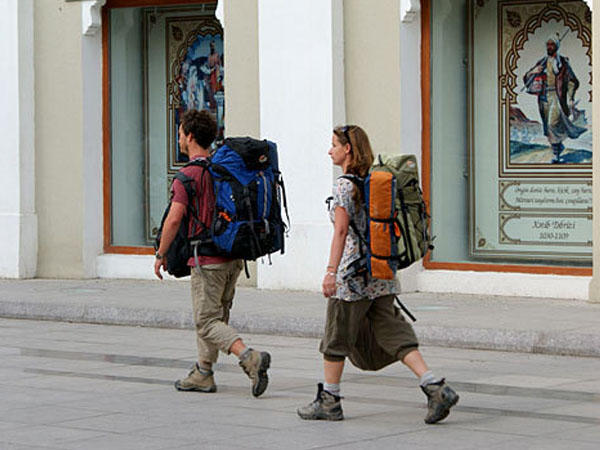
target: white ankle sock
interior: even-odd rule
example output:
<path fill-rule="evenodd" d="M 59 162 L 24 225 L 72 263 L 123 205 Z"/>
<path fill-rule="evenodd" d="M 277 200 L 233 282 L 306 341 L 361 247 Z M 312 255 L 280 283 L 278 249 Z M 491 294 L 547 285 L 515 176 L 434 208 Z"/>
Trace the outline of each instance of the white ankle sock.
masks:
<path fill-rule="evenodd" d="M 325 382 L 323 385 L 324 385 L 324 390 L 331 394 L 335 396 L 340 396 L 340 385 L 339 383 L 335 384 L 330 384 Z"/>
<path fill-rule="evenodd" d="M 251 348 L 247 347 L 245 347 L 245 350 L 241 352 L 239 356 L 238 357 L 239 360 L 242 361 L 246 359 L 249 355 L 252 350 Z"/>
<path fill-rule="evenodd" d="M 419 384 L 421 386 L 426 386 L 424 385 L 435 383 L 440 381 L 441 379 L 435 376 L 433 372 L 431 371 L 427 371 L 420 377 Z"/>

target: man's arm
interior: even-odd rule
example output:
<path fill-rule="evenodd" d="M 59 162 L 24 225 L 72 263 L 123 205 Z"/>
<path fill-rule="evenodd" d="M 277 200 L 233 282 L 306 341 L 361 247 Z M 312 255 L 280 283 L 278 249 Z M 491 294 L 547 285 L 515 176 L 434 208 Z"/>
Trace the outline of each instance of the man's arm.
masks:
<path fill-rule="evenodd" d="M 159 249 L 156 251 L 162 258 L 156 258 L 154 268 L 156 276 L 162 280 L 163 278 L 160 271 L 161 265 L 165 271 L 166 269 L 166 254 L 178 231 L 182 220 L 185 214 L 187 206 L 182 203 L 178 202 L 172 202 L 169 212 L 163 226 Z"/>
<path fill-rule="evenodd" d="M 545 68 L 545 58 L 540 59 L 542 60 L 537 61 L 536 65 L 534 66 L 528 71 L 526 73 L 523 77 L 524 84 L 528 87 L 531 83 L 536 75 L 538 75 L 544 72 Z"/>
<path fill-rule="evenodd" d="M 570 108 L 573 109 L 574 98 L 575 94 L 578 89 L 580 84 L 570 64 L 569 59 L 565 57 L 565 61 L 567 68 L 567 77 L 568 75 L 567 84 L 567 98 L 570 104 Z"/>

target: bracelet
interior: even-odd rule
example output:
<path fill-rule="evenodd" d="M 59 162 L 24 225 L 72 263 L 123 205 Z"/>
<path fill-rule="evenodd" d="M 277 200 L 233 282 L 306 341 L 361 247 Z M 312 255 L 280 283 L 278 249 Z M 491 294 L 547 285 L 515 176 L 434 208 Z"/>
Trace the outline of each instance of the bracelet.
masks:
<path fill-rule="evenodd" d="M 327 272 L 326 275 L 330 275 L 336 277 L 337 273 L 335 272 Z"/>
<path fill-rule="evenodd" d="M 332 265 L 329 265 L 325 268 L 330 269 L 332 269 L 333 272 L 337 273 L 337 269 L 336 267 Z"/>

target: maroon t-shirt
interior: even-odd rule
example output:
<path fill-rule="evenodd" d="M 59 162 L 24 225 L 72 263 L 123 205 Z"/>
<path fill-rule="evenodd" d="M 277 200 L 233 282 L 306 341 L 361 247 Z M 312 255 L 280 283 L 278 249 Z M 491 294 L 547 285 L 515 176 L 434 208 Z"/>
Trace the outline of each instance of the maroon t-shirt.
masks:
<path fill-rule="evenodd" d="M 206 169 L 198 166 L 188 166 L 179 170 L 184 174 L 195 180 L 195 190 L 198 195 L 198 199 L 197 206 L 199 210 L 199 219 L 206 227 L 210 228 L 213 218 L 215 199 L 211 175 Z M 187 193 L 182 183 L 178 180 L 174 179 L 171 189 L 172 193 L 172 201 L 180 203 L 186 206 L 186 215 L 189 202 Z M 232 259 L 218 256 L 208 256 L 198 255 L 199 265 L 218 264 L 230 261 Z M 189 232 L 188 236 L 194 236 L 202 231 L 201 227 L 195 220 L 189 220 Z M 195 262 L 193 257 L 188 260 L 188 265 L 194 267 Z M 206 159 L 201 156 L 194 159 Z"/>

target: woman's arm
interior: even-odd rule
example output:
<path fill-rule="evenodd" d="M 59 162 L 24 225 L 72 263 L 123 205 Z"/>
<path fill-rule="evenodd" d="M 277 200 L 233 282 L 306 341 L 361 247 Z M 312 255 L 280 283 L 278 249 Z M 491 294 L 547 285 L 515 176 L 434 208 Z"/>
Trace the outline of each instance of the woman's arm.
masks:
<path fill-rule="evenodd" d="M 338 266 L 342 257 L 349 226 L 349 217 L 347 211 L 342 207 L 339 206 L 335 208 L 334 217 L 334 232 L 331 244 L 329 261 L 327 267 L 327 272 L 324 278 L 322 286 L 324 297 L 330 297 L 336 294 L 336 275 Z"/>

